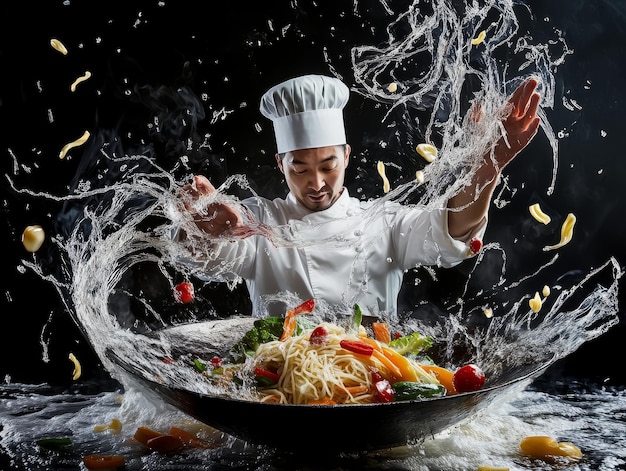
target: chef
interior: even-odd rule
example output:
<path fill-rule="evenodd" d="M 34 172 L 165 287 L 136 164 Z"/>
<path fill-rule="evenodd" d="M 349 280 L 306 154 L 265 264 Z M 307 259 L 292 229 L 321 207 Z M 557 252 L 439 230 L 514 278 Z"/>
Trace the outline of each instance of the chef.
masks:
<path fill-rule="evenodd" d="M 212 248 L 201 262 L 208 275 L 219 268 L 245 280 L 256 316 L 284 314 L 286 307 L 268 302 L 282 293 L 290 294 L 303 301 L 311 298 L 328 305 L 339 312 L 350 312 L 355 302 L 371 315 L 396 314 L 397 300 L 405 271 L 421 265 L 454 266 L 471 256 L 470 241 L 483 238 L 486 227 L 489 204 L 503 168 L 526 146 L 537 132 L 539 121 L 537 111 L 540 97 L 536 90 L 537 80 L 528 78 L 509 98 L 509 112 L 502 122 L 506 135 L 498 141 L 492 154 L 485 156 L 483 165 L 474 175 L 471 183 L 448 201 L 447 207 L 431 210 L 386 200 L 362 201 L 350 195 L 344 184 L 346 169 L 350 162 L 351 148 L 346 139 L 343 110 L 349 98 L 349 88 L 337 78 L 320 75 L 306 75 L 287 80 L 271 88 L 261 97 L 260 112 L 272 121 L 277 149 L 275 159 L 289 189 L 287 198 L 270 200 L 256 196 L 242 201 L 242 206 L 213 201 L 204 208 L 197 205 L 217 190 L 204 176 L 197 175 L 183 190 L 184 207 L 192 214 L 196 231 L 188 237 L 195 243 L 202 237 Z M 282 229 L 280 242 L 257 228 L 265 226 Z"/>

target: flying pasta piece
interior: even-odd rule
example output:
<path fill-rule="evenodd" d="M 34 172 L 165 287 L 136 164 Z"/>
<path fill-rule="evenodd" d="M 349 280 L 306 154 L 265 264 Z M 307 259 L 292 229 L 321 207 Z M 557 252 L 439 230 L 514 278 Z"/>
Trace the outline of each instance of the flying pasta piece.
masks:
<path fill-rule="evenodd" d="M 119 434 L 122 429 L 122 423 L 118 418 L 113 418 L 111 422 L 108 424 L 95 425 L 93 431 L 97 433 L 102 432 L 109 430 L 114 434 Z"/>
<path fill-rule="evenodd" d="M 533 298 L 529 300 L 529 305 L 533 312 L 538 313 L 542 306 L 542 301 L 538 292 L 536 292 L 534 297 Z"/>
<path fill-rule="evenodd" d="M 542 293 L 544 297 L 544 298 L 549 296 L 550 294 L 550 288 L 546 285 L 545 284 L 542 290 Z"/>
<path fill-rule="evenodd" d="M 71 84 L 70 89 L 73 92 L 75 92 L 78 84 L 89 79 L 92 75 L 90 71 L 86 71 L 85 74 L 79 77 Z"/>
<path fill-rule="evenodd" d="M 551 222 L 551 217 L 544 213 L 540 207 L 539 203 L 532 204 L 534 205 L 529 206 L 529 211 L 533 218 L 539 222 L 544 223 L 542 224 L 546 225 Z"/>
<path fill-rule="evenodd" d="M 573 234 L 573 229 L 576 221 L 576 217 L 573 213 L 569 213 L 561 228 L 561 237 L 560 242 L 554 245 L 544 247 L 542 251 L 547 251 L 557 249 L 565 245 L 571 241 Z"/>
<path fill-rule="evenodd" d="M 383 161 L 379 161 L 377 165 L 377 169 L 379 174 L 383 180 L 383 189 L 386 194 L 390 191 L 390 184 L 388 179 L 386 176 L 385 171 L 385 167 Z"/>
<path fill-rule="evenodd" d="M 22 242 L 26 250 L 30 252 L 34 252 L 38 251 L 41 247 L 45 239 L 45 233 L 42 227 L 38 225 L 28 225 L 24 230 L 22 236 Z"/>
<path fill-rule="evenodd" d="M 480 32 L 477 37 L 472 39 L 471 42 L 472 45 L 477 45 L 483 42 L 486 36 L 486 32 L 484 30 Z"/>
<path fill-rule="evenodd" d="M 483 312 L 486 318 L 492 318 L 493 316 L 493 311 L 492 309 L 487 307 L 483 309 Z"/>
<path fill-rule="evenodd" d="M 437 151 L 436 147 L 430 144 L 422 143 L 416 147 L 416 151 L 429 163 L 433 162 L 437 157 Z"/>
<path fill-rule="evenodd" d="M 82 371 L 81 365 L 75 355 L 71 352 L 70 351 L 68 358 L 73 362 L 74 366 L 73 376 L 72 379 L 75 380 L 79 379 L 81 375 Z"/>
<path fill-rule="evenodd" d="M 69 150 L 75 147 L 79 146 L 83 144 L 87 141 L 91 134 L 87 131 L 85 131 L 81 137 L 65 145 L 60 152 L 59 157 L 61 159 L 63 159 L 66 155 Z"/>
<path fill-rule="evenodd" d="M 387 88 L 390 93 L 394 93 L 397 91 L 398 87 L 396 83 L 395 82 L 391 82 L 388 86 Z"/>
<path fill-rule="evenodd" d="M 68 51 L 62 42 L 55 38 L 52 38 L 50 41 L 51 46 L 56 50 L 62 54 L 67 56 L 68 52 Z"/>
<path fill-rule="evenodd" d="M 417 171 L 416 172 L 416 179 L 420 184 L 425 182 L 424 172 L 420 170 L 419 170 Z"/>

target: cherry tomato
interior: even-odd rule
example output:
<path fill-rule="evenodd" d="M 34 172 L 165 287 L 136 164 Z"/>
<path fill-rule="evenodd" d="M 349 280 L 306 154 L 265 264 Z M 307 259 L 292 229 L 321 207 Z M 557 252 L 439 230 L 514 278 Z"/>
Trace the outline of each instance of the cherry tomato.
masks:
<path fill-rule="evenodd" d="M 469 245 L 470 251 L 474 254 L 475 254 L 479 253 L 482 248 L 482 243 L 481 239 L 477 238 L 474 238 L 470 240 Z"/>
<path fill-rule="evenodd" d="M 175 286 L 174 291 L 174 296 L 177 301 L 181 303 L 187 303 L 191 302 L 194 298 L 194 289 L 193 285 L 189 282 L 181 282 Z"/>
<path fill-rule="evenodd" d="M 377 393 L 377 398 L 382 402 L 394 402 L 395 398 L 393 389 L 389 381 L 385 379 L 374 383 Z"/>
<path fill-rule="evenodd" d="M 485 374 L 476 364 L 469 364 L 460 368 L 454 373 L 453 380 L 453 384 L 458 393 L 475 391 L 481 388 L 485 382 Z"/>
<path fill-rule="evenodd" d="M 328 333 L 325 327 L 321 326 L 317 326 L 312 332 L 309 339 L 310 344 L 317 346 L 322 346 L 326 344 L 328 339 L 327 340 Z"/>

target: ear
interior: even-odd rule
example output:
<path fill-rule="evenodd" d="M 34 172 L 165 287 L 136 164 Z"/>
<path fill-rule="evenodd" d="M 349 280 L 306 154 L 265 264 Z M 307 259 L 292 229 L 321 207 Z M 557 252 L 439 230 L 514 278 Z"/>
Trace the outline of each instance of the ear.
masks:
<path fill-rule="evenodd" d="M 348 144 L 346 144 L 345 149 L 344 166 L 347 167 L 349 162 L 349 158 L 351 151 L 351 146 Z"/>
<path fill-rule="evenodd" d="M 281 173 L 285 174 L 282 160 L 280 154 L 276 153 L 275 156 L 276 161 L 279 168 L 281 172 Z"/>

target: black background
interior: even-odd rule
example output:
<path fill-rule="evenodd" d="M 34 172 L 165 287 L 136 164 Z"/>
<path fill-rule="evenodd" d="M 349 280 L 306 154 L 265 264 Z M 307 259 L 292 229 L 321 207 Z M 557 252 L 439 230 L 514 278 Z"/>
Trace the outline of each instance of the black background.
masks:
<path fill-rule="evenodd" d="M 214 170 L 218 161 L 224 174 L 251 171 L 260 194 L 278 190 L 280 178 L 272 163 L 273 135 L 256 108 L 260 96 L 268 87 L 288 77 L 306 73 L 329 73 L 328 61 L 350 83 L 350 47 L 360 44 L 373 44 L 382 39 L 389 17 L 382 2 L 337 1 L 317 7 L 313 2 L 255 2 L 241 6 L 226 2 L 155 2 L 48 1 L 44 2 L 2 2 L 0 18 L 0 68 L 1 173 L 12 178 L 16 186 L 61 196 L 69 192 L 81 158 L 77 149 L 61 161 L 57 154 L 64 144 L 79 137 L 85 129 L 116 129 L 132 149 L 147 142 L 163 162 L 171 164 L 180 154 L 181 136 L 170 130 L 156 137 L 145 126 L 153 111 L 148 101 L 142 103 L 124 92 L 142 87 L 152 92 L 184 86 L 209 98 L 203 102 L 206 118 L 196 124 L 197 137 L 209 132 L 211 148 L 189 152 L 193 170 Z M 554 129 L 566 133 L 559 141 L 560 163 L 554 195 L 545 196 L 552 169 L 549 146 L 542 135 L 507 169 L 513 186 L 526 182 L 512 204 L 503 211 L 493 210 L 488 237 L 505 242 L 515 233 L 523 232 L 518 211 L 540 196 L 543 206 L 564 214 L 574 212 L 578 219 L 573 242 L 560 251 L 560 261 L 546 277 L 589 271 L 613 256 L 625 263 L 623 206 L 626 196 L 624 153 L 626 146 L 626 128 L 622 114 L 625 105 L 626 7 L 621 1 L 528 1 L 534 17 L 525 16 L 522 26 L 538 37 L 552 37 L 554 28 L 561 30 L 572 53 L 557 70 L 555 106 L 545 111 Z M 69 384 L 73 367 L 66 357 L 73 350 L 83 363 L 84 381 L 107 378 L 98 368 L 98 362 L 51 285 L 23 266 L 21 261 L 34 259 L 20 244 L 25 225 L 41 224 L 49 234 L 54 232 L 58 204 L 11 189 L 3 177 L 1 207 L 2 272 L 0 373 L 6 381 Z M 625 331 L 622 323 L 602 337 L 582 347 L 553 370 L 589 380 L 625 383 L 624 370 L 617 366 Z M 376 122 L 363 113 L 359 99 L 352 98 L 347 110 L 347 131 L 357 155 L 368 144 L 365 130 Z M 518 246 L 511 249 L 510 274 L 524 273 L 534 260 Z M 93 78 L 71 94 L 69 84 L 89 69 Z M 64 57 L 48 45 L 51 38 L 58 37 L 71 52 Z M 47 244 L 33 257 L 47 263 L 55 263 Z M 231 118 L 210 122 L 213 111 L 235 110 Z M 562 99 L 577 101 L 581 109 L 568 110 Z M 407 2 L 389 2 L 398 13 Z"/>

